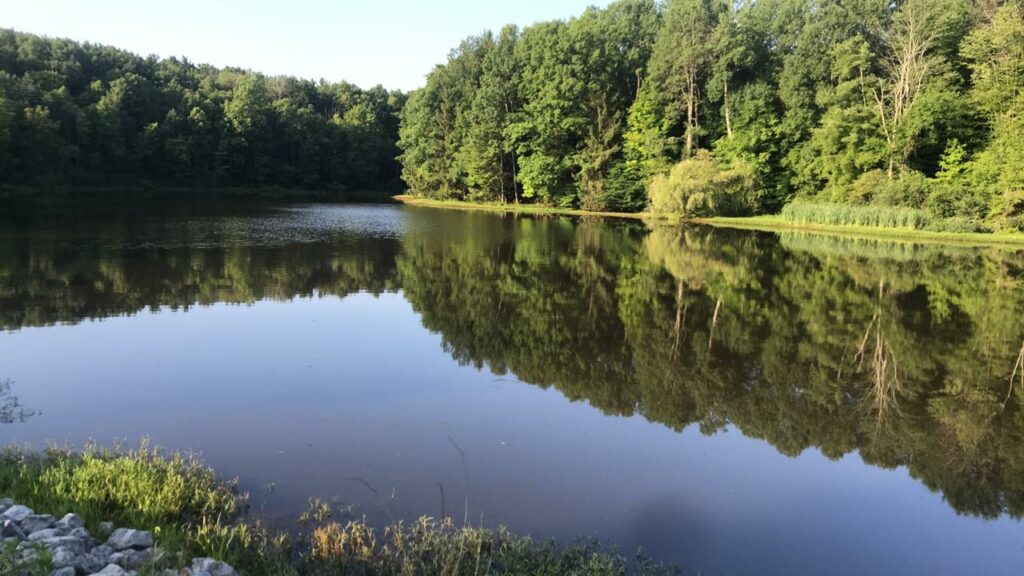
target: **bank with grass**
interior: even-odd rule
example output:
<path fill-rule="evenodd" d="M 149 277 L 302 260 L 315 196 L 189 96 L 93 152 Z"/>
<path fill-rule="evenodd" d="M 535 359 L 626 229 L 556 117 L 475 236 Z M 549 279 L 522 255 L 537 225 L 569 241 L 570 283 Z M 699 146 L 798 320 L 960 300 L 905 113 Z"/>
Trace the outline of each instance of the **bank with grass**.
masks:
<path fill-rule="evenodd" d="M 591 540 L 568 545 L 517 535 L 504 528 L 490 529 L 459 525 L 453 518 L 421 518 L 413 522 L 374 527 L 359 518 L 343 519 L 326 503 L 311 499 L 309 508 L 292 527 L 272 526 L 250 513 L 246 494 L 239 491 L 237 482 L 225 480 L 195 457 L 151 448 L 146 443 L 136 450 L 106 449 L 90 446 L 79 452 L 52 448 L 40 453 L 12 447 L 0 452 L 0 497 L 37 515 L 72 515 L 78 528 L 92 535 L 110 535 L 112 526 L 125 526 L 152 536 L 146 547 L 126 546 L 122 550 L 160 550 L 132 566 L 139 574 L 153 575 L 176 570 L 197 575 L 204 573 L 203 567 L 228 565 L 244 576 L 357 575 L 563 575 L 597 576 L 674 574 L 674 570 L 650 562 L 636 561 Z M 23 552 L 31 547 L 12 541 L 0 549 L 0 565 L 4 574 L 55 575 L 52 551 L 44 546 L 35 554 Z"/>
<path fill-rule="evenodd" d="M 935 219 L 922 212 L 909 209 L 895 211 L 891 213 L 867 206 L 860 215 L 858 207 L 825 204 L 815 205 L 793 204 L 791 209 L 775 215 L 739 216 L 686 216 L 681 214 L 649 212 L 599 212 L 530 204 L 471 202 L 456 200 L 438 200 L 407 195 L 399 195 L 391 198 L 397 202 L 413 206 L 442 209 L 487 211 L 513 214 L 619 218 L 659 222 L 690 222 L 720 227 L 767 231 L 795 230 L 818 234 L 867 238 L 894 239 L 920 242 L 981 245 L 1024 246 L 1024 233 L 996 231 L 970 222 L 966 223 L 953 219 Z M 805 216 L 806 212 L 828 214 L 832 211 L 842 217 L 833 216 L 818 218 Z"/>

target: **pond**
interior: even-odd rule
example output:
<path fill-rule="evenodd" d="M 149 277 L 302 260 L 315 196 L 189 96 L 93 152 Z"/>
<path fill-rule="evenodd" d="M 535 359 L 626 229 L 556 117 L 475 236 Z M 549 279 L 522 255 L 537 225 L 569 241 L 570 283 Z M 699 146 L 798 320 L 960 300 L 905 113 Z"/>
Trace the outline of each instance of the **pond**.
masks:
<path fill-rule="evenodd" d="M 387 205 L 250 205 L 201 203 L 18 212 L 0 214 L 0 415 L 0 444 L 137 444 L 144 437 L 166 448 L 197 451 L 222 474 L 240 479 L 258 512 L 285 526 L 316 496 L 376 522 L 445 513 L 547 539 L 593 538 L 707 575 L 788 574 L 1018 574 L 1024 563 L 1024 378 L 1019 362 L 1024 342 L 1024 253 L 1008 249 L 957 247 L 559 216 L 532 217 Z"/>

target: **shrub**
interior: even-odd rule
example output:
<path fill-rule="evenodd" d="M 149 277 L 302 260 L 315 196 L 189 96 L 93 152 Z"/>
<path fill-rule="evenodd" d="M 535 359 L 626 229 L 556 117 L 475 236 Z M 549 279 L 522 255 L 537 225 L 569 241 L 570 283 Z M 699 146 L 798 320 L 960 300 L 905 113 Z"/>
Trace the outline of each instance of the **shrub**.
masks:
<path fill-rule="evenodd" d="M 112 521 L 123 526 L 148 527 L 174 523 L 198 523 L 205 519 L 232 518 L 240 512 L 241 503 L 235 493 L 234 484 L 221 482 L 211 470 L 194 458 L 177 453 L 165 454 L 144 443 L 136 450 L 101 450 L 90 445 L 81 454 L 53 448 L 40 454 L 10 448 L 0 453 L 0 492 L 36 509 L 79 513 L 93 528 L 101 521 Z"/>
<path fill-rule="evenodd" d="M 839 202 L 855 204 L 868 204 L 872 203 L 885 187 L 889 186 L 889 179 L 886 173 L 880 170 L 873 170 L 863 174 L 854 181 L 845 191 L 845 197 L 833 198 Z"/>
<path fill-rule="evenodd" d="M 921 173 L 913 170 L 904 170 L 896 177 L 888 180 L 876 196 L 874 203 L 891 206 L 902 206 L 918 208 L 925 206 L 932 187 L 931 181 Z"/>
<path fill-rule="evenodd" d="M 928 230 L 942 232 L 971 233 L 991 233 L 992 229 L 980 221 L 972 218 L 960 216 L 956 216 L 948 218 L 935 220 L 928 228 Z"/>
<path fill-rule="evenodd" d="M 668 174 L 657 174 L 648 187 L 651 210 L 658 213 L 677 214 L 687 216 L 741 215 L 750 214 L 756 204 L 756 195 L 750 170 L 741 164 L 725 169 L 717 163 L 706 150 L 701 150 L 693 157 L 682 161 L 673 166 Z"/>
<path fill-rule="evenodd" d="M 906 170 L 891 179 L 886 172 L 879 170 L 872 170 L 861 175 L 849 186 L 830 196 L 833 202 L 844 204 L 893 206 L 901 206 L 919 208 L 925 205 L 932 191 L 933 183 L 918 171 Z"/>
<path fill-rule="evenodd" d="M 993 220 L 999 228 L 1003 229 L 1024 231 L 1024 188 L 1010 190 L 997 197 L 993 203 L 992 210 Z"/>
<path fill-rule="evenodd" d="M 985 192 L 961 182 L 936 181 L 931 184 L 931 189 L 925 205 L 930 213 L 938 218 L 962 217 L 966 219 L 979 220 L 984 218 L 988 210 L 989 201 Z"/>

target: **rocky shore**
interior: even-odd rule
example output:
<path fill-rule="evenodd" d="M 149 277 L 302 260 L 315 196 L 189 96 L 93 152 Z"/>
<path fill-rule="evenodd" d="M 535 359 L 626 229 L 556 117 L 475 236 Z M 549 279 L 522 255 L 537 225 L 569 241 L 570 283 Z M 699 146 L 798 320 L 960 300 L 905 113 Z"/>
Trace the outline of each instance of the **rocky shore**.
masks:
<path fill-rule="evenodd" d="M 0 498 L 0 559 L 4 560 L 0 567 L 8 566 L 15 570 L 14 574 L 36 575 L 41 570 L 50 570 L 49 576 L 137 576 L 140 569 L 162 566 L 168 563 L 165 553 L 155 542 L 151 532 L 126 528 L 117 528 L 108 522 L 99 527 L 99 540 L 85 528 L 82 519 L 75 514 L 67 514 L 60 519 L 48 514 L 40 514 L 7 498 Z M 179 569 L 167 568 L 155 572 L 161 576 L 237 576 L 237 572 L 228 564 L 209 558 L 196 558 L 186 567 Z"/>

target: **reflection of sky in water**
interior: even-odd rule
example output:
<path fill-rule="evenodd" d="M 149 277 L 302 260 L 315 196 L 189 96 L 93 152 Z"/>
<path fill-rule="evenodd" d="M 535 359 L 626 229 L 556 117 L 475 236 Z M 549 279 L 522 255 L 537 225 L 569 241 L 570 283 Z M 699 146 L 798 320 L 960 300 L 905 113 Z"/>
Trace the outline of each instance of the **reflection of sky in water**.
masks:
<path fill-rule="evenodd" d="M 142 249 L 163 248 L 168 249 L 184 247 L 201 249 L 230 247 L 241 243 L 247 246 L 281 246 L 298 243 L 324 242 L 343 238 L 380 239 L 398 239 L 403 231 L 401 214 L 389 205 L 349 205 L 351 206 L 284 207 L 249 216 L 221 216 L 168 218 L 160 223 L 167 228 L 156 243 L 149 237 L 134 239 L 112 238 L 108 247 L 117 248 Z"/>
<path fill-rule="evenodd" d="M 711 574 L 1004 574 L 1024 564 L 1024 526 L 1008 519 L 989 521 L 961 517 L 902 469 L 886 470 L 864 465 L 855 453 L 833 463 L 812 450 L 792 460 L 764 442 L 745 438 L 735 430 L 705 438 L 692 426 L 680 434 L 637 417 L 607 417 L 585 403 L 569 403 L 561 394 L 458 365 L 440 347 L 441 336 L 425 331 L 401 294 L 358 294 L 342 299 L 332 297 L 197 308 L 187 313 L 164 310 L 72 326 L 29 328 L 0 335 L 0 365 L 24 404 L 43 412 L 26 423 L 0 427 L 0 442 L 26 442 L 136 439 L 144 433 L 163 446 L 197 449 L 223 473 L 240 476 L 259 507 L 259 486 L 276 481 L 268 509 L 281 517 L 297 514 L 308 496 L 338 497 L 380 521 L 383 508 L 353 476 L 368 481 L 386 497 L 389 513 L 402 517 L 441 513 L 437 482 L 444 482 L 449 508 L 461 511 L 465 496 L 462 466 L 448 436 L 466 452 L 472 516 L 542 536 L 594 535 Z"/>

